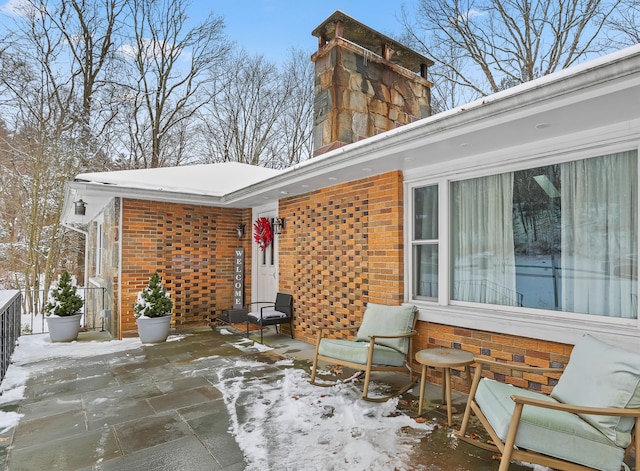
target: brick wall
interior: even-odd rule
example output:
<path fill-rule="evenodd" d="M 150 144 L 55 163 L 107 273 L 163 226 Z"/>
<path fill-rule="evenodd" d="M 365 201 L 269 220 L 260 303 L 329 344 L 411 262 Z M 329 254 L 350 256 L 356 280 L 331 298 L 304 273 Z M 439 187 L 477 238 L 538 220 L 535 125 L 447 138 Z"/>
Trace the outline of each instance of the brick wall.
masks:
<path fill-rule="evenodd" d="M 404 290 L 403 203 L 402 176 L 400 172 L 391 172 L 281 200 L 278 215 L 287 219 L 286 229 L 279 236 L 279 290 L 294 295 L 294 334 L 297 339 L 314 344 L 318 326 L 359 326 L 366 303 L 398 304 L 402 302 Z M 154 270 L 159 270 L 174 301 L 174 326 L 207 325 L 210 316 L 232 305 L 233 248 L 245 247 L 245 299 L 249 299 L 251 280 L 251 211 L 244 210 L 130 200 L 123 203 L 121 329 L 124 336 L 137 335 L 132 306 L 139 290 L 143 289 Z M 419 321 L 415 350 L 440 346 L 462 348 L 482 357 L 542 366 L 561 366 L 566 364 L 572 347 L 568 345 Z M 493 375 L 495 379 L 549 393 L 556 379 L 502 370 Z M 461 371 L 453 370 L 453 386 L 465 391 L 467 386 Z M 442 370 L 429 368 L 428 379 L 436 384 L 442 381 Z M 237 240 L 235 228 L 239 222 L 247 224 L 248 232 L 241 241 Z"/>
<path fill-rule="evenodd" d="M 400 172 L 392 172 L 353 182 L 338 185 L 280 201 L 279 216 L 287 219 L 286 229 L 279 237 L 279 276 L 280 290 L 294 295 L 294 326 L 296 338 L 315 343 L 316 327 L 337 325 L 347 327 L 359 324 L 365 304 L 369 301 L 390 304 L 402 303 L 403 289 L 403 244 L 402 225 L 403 203 L 402 176 Z"/>
<path fill-rule="evenodd" d="M 460 348 L 470 351 L 477 357 L 496 360 L 502 362 L 512 362 L 541 367 L 562 367 L 566 365 L 573 346 L 552 342 L 497 333 L 468 329 L 433 323 L 419 322 L 417 329 L 419 334 L 415 343 L 416 351 L 420 349 L 437 347 Z M 485 376 L 517 386 L 548 394 L 557 382 L 558 375 L 540 375 L 515 371 L 505 367 L 485 372 Z M 452 369 L 452 386 L 463 391 L 468 391 L 464 369 Z M 442 369 L 429 368 L 428 377 L 431 382 L 442 384 Z"/>
<path fill-rule="evenodd" d="M 135 200 L 125 200 L 123 204 L 122 241 L 122 301 L 120 307 L 122 336 L 137 336 L 137 330 L 132 306 L 139 291 L 145 287 L 154 271 L 159 271 L 174 303 L 172 326 L 178 328 L 206 325 L 215 314 L 233 305 L 233 274 L 234 248 L 245 247 L 245 287 L 251 287 L 251 238 L 247 233 L 241 241 L 237 240 L 236 227 L 241 222 L 250 225 L 250 210 L 246 210 Z"/>
<path fill-rule="evenodd" d="M 402 176 L 400 172 L 392 172 L 353 182 L 338 185 L 280 201 L 279 215 L 287 220 L 286 230 L 279 236 L 279 289 L 294 295 L 294 334 L 296 338 L 314 344 L 318 326 L 334 326 L 349 327 L 359 325 L 366 303 L 398 304 L 402 302 L 404 290 L 403 205 Z M 417 328 L 419 332 L 414 344 L 414 350 L 443 346 L 468 350 L 481 357 L 547 367 L 566 365 L 572 346 L 501 334 L 430 323 L 419 321 Z M 498 380 L 548 393 L 555 383 L 555 377 L 544 377 L 502 370 L 491 376 Z M 454 388 L 466 391 L 467 385 L 463 370 L 453 370 L 452 380 Z M 435 383 L 442 383 L 442 370 L 429 368 L 428 379 Z M 420 372 L 420 365 L 414 364 L 416 370 Z"/>

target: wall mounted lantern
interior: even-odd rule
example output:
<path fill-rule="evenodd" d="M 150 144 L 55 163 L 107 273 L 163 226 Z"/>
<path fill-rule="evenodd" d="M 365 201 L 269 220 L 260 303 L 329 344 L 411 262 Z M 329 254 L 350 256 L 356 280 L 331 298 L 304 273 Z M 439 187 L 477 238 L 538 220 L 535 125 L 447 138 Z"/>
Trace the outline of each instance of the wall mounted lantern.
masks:
<path fill-rule="evenodd" d="M 238 239 L 242 239 L 243 235 L 244 236 L 246 229 L 246 225 L 241 223 L 237 225 L 236 230 Z"/>
<path fill-rule="evenodd" d="M 281 234 L 284 229 L 285 229 L 285 225 L 286 223 L 285 218 L 281 218 L 277 217 L 272 219 L 272 223 L 273 231 L 274 235 Z"/>
<path fill-rule="evenodd" d="M 85 216 L 87 203 L 81 199 L 79 200 L 74 202 L 74 214 L 80 216 Z"/>

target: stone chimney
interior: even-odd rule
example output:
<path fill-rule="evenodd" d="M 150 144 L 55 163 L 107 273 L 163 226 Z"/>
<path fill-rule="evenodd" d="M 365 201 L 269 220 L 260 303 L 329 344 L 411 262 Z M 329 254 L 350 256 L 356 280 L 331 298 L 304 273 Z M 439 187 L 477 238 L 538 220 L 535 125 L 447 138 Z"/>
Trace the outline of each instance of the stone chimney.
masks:
<path fill-rule="evenodd" d="M 315 64 L 314 137 L 314 156 L 403 125 L 431 115 L 430 90 L 433 84 L 426 79 L 428 66 L 433 65 L 432 61 L 392 39 L 370 28 L 338 10 L 328 18 L 311 33 L 319 39 L 318 51 L 313 54 L 311 59 Z"/>

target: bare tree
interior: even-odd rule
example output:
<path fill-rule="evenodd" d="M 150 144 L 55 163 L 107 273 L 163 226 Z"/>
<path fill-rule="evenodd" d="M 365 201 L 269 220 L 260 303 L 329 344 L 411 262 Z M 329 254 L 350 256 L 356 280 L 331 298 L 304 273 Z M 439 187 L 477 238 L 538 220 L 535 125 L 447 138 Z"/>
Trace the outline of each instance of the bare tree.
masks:
<path fill-rule="evenodd" d="M 84 3 L 71 0 L 55 2 L 23 0 L 15 26 L 3 41 L 6 46 L 0 57 L 0 109 L 6 118 L 8 132 L 2 137 L 5 151 L 1 165 L 17 183 L 14 194 L 2 196 L 17 199 L 22 207 L 19 219 L 23 222 L 19 235 L 14 234 L 18 261 L 16 283 L 27 290 L 26 300 L 29 309 L 37 313 L 43 304 L 38 292 L 48 288 L 67 248 L 70 235 L 60 222 L 64 184 L 88 165 L 87 151 L 91 137 L 89 127 L 92 101 L 102 69 L 110 52 L 111 42 L 108 36 L 117 15 L 107 15 L 105 22 L 98 20 L 97 11 L 107 12 L 115 3 L 105 0 L 103 11 L 93 2 L 94 9 L 84 10 Z"/>
<path fill-rule="evenodd" d="M 228 75 L 218 77 L 218 87 L 221 91 L 213 97 L 207 107 L 205 120 L 208 130 L 211 153 L 215 162 L 232 161 L 256 165 L 262 165 L 269 157 L 265 155 L 269 147 L 277 117 L 284 111 L 287 97 L 286 92 L 280 85 L 280 78 L 276 65 L 267 61 L 263 56 L 250 57 L 242 51 L 230 58 L 225 67 Z"/>
<path fill-rule="evenodd" d="M 12 287 L 19 286 L 15 281 L 16 274 L 14 270 L 22 265 L 21 261 L 22 257 L 21 243 L 23 239 L 23 213 L 21 193 L 21 184 L 12 168 L 12 156 L 10 144 L 11 136 L 4 123 L 0 121 L 0 196 L 0 233 L 0 257 L 4 262 L 0 267 L 0 289 L 8 289 Z"/>
<path fill-rule="evenodd" d="M 9 107 L 13 120 L 9 124 L 13 131 L 11 140 L 7 140 L 11 155 L 8 168 L 20 184 L 21 191 L 16 196 L 22 201 L 24 224 L 22 237 L 23 247 L 20 263 L 21 281 L 27 290 L 26 299 L 30 309 L 37 313 L 43 303 L 38 291 L 42 287 L 46 288 L 52 276 L 53 259 L 60 253 L 56 246 L 61 240 L 62 233 L 59 222 L 55 216 L 61 205 L 61 189 L 71 170 L 64 158 L 65 136 L 73 127 L 70 110 L 74 108 L 74 80 L 70 75 L 62 76 L 57 75 L 56 61 L 63 55 L 64 40 L 61 34 L 52 27 L 46 4 L 33 2 L 25 4 L 25 15 L 17 30 L 21 34 L 13 38 L 14 42 L 4 51 L 0 76 L 2 81 L 4 104 Z"/>
<path fill-rule="evenodd" d="M 455 70 L 465 67 L 466 61 L 459 57 L 457 59 L 452 51 L 448 65 L 436 62 L 429 69 L 430 78 L 433 84 L 431 99 L 431 112 L 434 114 L 454 108 L 458 103 L 467 103 L 475 99 L 477 95 L 472 89 L 461 84 L 457 81 Z"/>
<path fill-rule="evenodd" d="M 287 104 L 282 112 L 278 117 L 275 129 L 274 143 L 280 141 L 280 149 L 273 149 L 270 153 L 275 159 L 272 165 L 275 168 L 285 168 L 308 159 L 312 156 L 313 148 L 312 133 L 313 129 L 314 67 L 310 59 L 310 54 L 299 50 L 292 50 L 289 59 L 285 64 L 281 74 L 283 87 L 287 90 Z"/>
<path fill-rule="evenodd" d="M 401 19 L 411 43 L 438 63 L 442 78 L 449 80 L 456 86 L 470 89 L 476 97 L 490 94 L 517 84 L 526 82 L 570 66 L 592 54 L 603 52 L 602 45 L 596 41 L 602 34 L 602 29 L 618 5 L 619 0 L 557 0 L 553 2 L 542 0 L 419 0 L 414 15 L 403 8 Z M 450 101 L 444 97 L 443 102 Z"/>
<path fill-rule="evenodd" d="M 268 61 L 262 56 L 249 56 L 243 51 L 232 57 L 225 67 L 227 75 L 218 75 L 215 89 L 219 91 L 202 111 L 202 121 L 206 137 L 207 161 L 214 162 L 232 161 L 275 168 L 282 168 L 308 158 L 311 152 L 311 129 L 313 82 L 311 61 L 303 61 L 303 53 L 294 51 L 281 72 L 275 64 Z"/>
<path fill-rule="evenodd" d="M 103 0 L 99 1 L 77 0 L 67 0 L 60 3 L 59 8 L 50 13 L 51 21 L 64 38 L 73 60 L 72 74 L 78 77 L 80 101 L 75 117 L 80 123 L 80 142 L 87 165 L 91 166 L 89 160 L 100 152 L 94 141 L 106 133 L 117 109 L 109 104 L 108 93 L 103 93 L 113 77 L 114 65 L 113 57 L 115 53 L 119 20 L 125 4 L 125 0 Z M 101 93 L 101 106 L 95 106 L 96 96 Z"/>
<path fill-rule="evenodd" d="M 28 289 L 28 310 L 38 313 L 44 300 L 34 293 L 47 289 L 56 272 L 63 267 L 73 270 L 79 238 L 60 224 L 64 184 L 82 171 L 178 165 L 194 161 L 202 153 L 212 156 L 209 161 L 233 160 L 278 168 L 286 167 L 311 156 L 312 64 L 303 53 L 295 52 L 282 70 L 260 57 L 230 56 L 231 45 L 223 34 L 223 20 L 212 16 L 193 28 L 187 27 L 188 0 L 22 0 L 9 33 L 0 40 L 0 152 L 0 243 L 9 243 L 1 254 L 11 259 L 11 270 L 0 274 L 0 283 Z"/>
<path fill-rule="evenodd" d="M 129 44 L 122 47 L 120 51 L 128 64 L 130 80 L 123 83 L 125 92 L 121 94 L 124 107 L 128 107 L 128 142 L 124 143 L 130 156 L 130 167 L 156 167 L 176 164 L 176 155 L 184 156 L 185 148 L 179 146 L 176 153 L 175 147 L 164 145 L 170 141 L 174 143 L 185 142 L 179 136 L 197 112 L 208 101 L 209 95 L 206 89 L 209 82 L 208 70 L 215 69 L 229 53 L 231 46 L 224 35 L 224 24 L 221 18 L 211 15 L 196 27 L 188 29 L 186 11 L 190 3 L 184 0 L 169 0 L 162 2 L 155 0 L 130 0 L 129 5 L 130 29 L 132 36 Z"/>
<path fill-rule="evenodd" d="M 608 45 L 615 47 L 623 48 L 629 46 L 640 43 L 640 0 L 622 0 L 617 14 L 610 17 L 607 24 L 606 39 Z"/>

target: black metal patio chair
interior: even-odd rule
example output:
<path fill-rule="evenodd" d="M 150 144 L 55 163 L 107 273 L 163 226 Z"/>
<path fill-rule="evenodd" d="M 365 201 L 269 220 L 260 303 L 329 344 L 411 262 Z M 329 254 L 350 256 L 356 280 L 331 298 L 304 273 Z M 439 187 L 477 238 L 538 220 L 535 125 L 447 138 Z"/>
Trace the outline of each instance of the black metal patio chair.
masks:
<path fill-rule="evenodd" d="M 292 324 L 293 316 L 293 311 L 292 307 L 293 299 L 291 294 L 277 293 L 275 302 L 259 301 L 246 304 L 249 311 L 247 315 L 246 328 L 246 334 L 249 338 L 249 323 L 260 326 L 260 343 L 263 343 L 263 327 L 273 325 L 278 333 L 278 325 L 286 323 L 290 324 L 291 337 L 293 340 L 293 328 Z"/>

